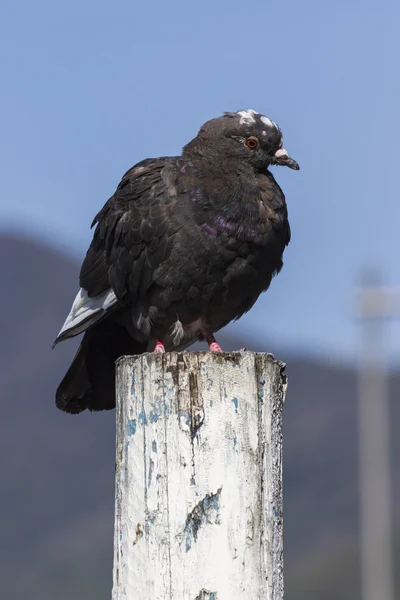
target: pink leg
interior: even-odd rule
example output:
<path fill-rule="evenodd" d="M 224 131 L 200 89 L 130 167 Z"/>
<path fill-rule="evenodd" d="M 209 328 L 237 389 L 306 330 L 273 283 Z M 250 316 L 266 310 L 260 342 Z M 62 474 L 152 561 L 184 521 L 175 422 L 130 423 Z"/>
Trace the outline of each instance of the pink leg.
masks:
<path fill-rule="evenodd" d="M 163 353 L 165 353 L 165 349 L 164 345 L 162 341 L 158 340 L 156 343 L 154 350 L 154 352 Z"/>
<path fill-rule="evenodd" d="M 210 351 L 219 352 L 223 351 L 221 349 L 221 348 L 218 343 L 217 343 L 213 334 L 210 335 L 205 338 L 209 346 Z"/>

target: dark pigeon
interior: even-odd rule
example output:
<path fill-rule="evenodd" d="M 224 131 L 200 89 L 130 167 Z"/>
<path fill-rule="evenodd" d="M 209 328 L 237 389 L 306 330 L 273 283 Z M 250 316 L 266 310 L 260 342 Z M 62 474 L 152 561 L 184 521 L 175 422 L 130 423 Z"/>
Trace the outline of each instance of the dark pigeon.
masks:
<path fill-rule="evenodd" d="M 116 191 L 94 219 L 95 232 L 80 271 L 80 290 L 54 344 L 84 332 L 80 347 L 56 394 L 57 407 L 70 413 L 92 410 L 112 409 L 115 405 L 114 376 L 116 359 L 122 355 L 156 351 L 184 349 L 197 340 L 206 340 L 211 350 L 220 350 L 213 334 L 249 310 L 262 292 L 268 289 L 273 276 L 281 270 L 283 251 L 291 238 L 285 196 L 268 169 L 270 165 L 282 165 L 298 170 L 299 166 L 284 149 L 281 131 L 273 121 L 251 110 L 240 110 L 209 121 L 203 125 L 196 137 L 184 147 L 181 156 L 147 159 L 137 164 L 124 175 Z"/>

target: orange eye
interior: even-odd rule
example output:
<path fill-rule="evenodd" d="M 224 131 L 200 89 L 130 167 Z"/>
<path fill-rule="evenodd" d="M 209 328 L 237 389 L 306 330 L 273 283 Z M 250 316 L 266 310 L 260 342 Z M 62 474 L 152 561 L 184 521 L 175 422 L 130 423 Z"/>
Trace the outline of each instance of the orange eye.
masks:
<path fill-rule="evenodd" d="M 250 137 L 245 140 L 245 144 L 249 149 L 253 150 L 258 148 L 259 144 L 259 142 L 257 138 L 253 136 Z"/>

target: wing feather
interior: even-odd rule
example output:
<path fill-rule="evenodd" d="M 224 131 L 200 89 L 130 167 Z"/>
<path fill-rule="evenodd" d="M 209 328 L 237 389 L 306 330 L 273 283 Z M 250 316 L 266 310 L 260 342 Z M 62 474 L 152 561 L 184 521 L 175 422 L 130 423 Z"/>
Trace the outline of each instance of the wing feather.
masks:
<path fill-rule="evenodd" d="M 147 293 L 152 284 L 154 271 L 166 258 L 171 249 L 171 242 L 168 238 L 171 208 L 175 205 L 176 199 L 173 190 L 169 185 L 175 158 L 162 158 L 144 160 L 125 173 L 115 193 L 96 216 L 92 224 L 95 228 L 93 238 L 82 265 L 80 273 L 80 296 L 84 295 L 85 307 L 77 309 L 76 301 L 56 341 L 75 335 L 83 331 L 105 316 L 110 310 L 114 311 L 128 303 L 132 303 L 137 316 L 141 315 L 141 320 L 146 312 Z M 104 303 L 104 298 L 112 298 L 113 302 Z M 168 170 L 168 176 L 163 175 Z"/>

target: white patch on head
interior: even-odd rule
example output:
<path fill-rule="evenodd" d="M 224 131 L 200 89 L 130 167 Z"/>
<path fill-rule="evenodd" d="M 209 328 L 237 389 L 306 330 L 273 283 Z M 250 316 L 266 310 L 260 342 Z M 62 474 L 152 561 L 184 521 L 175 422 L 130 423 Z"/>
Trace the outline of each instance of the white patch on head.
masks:
<path fill-rule="evenodd" d="M 74 301 L 69 314 L 63 326 L 58 335 L 59 336 L 69 330 L 74 329 L 97 314 L 99 318 L 106 311 L 117 302 L 117 299 L 114 292 L 110 289 L 99 295 L 94 297 L 90 297 L 87 295 L 87 291 L 81 288 L 78 293 Z"/>
<path fill-rule="evenodd" d="M 241 117 L 240 120 L 240 124 L 246 124 L 248 125 L 255 124 L 256 120 L 255 121 L 254 115 L 255 115 L 259 114 L 257 112 L 251 109 L 239 111 L 238 112 L 237 114 Z"/>
<path fill-rule="evenodd" d="M 263 137 L 264 136 L 268 135 L 267 134 L 267 133 L 264 129 L 262 132 Z"/>
<path fill-rule="evenodd" d="M 279 129 L 278 128 L 275 122 L 274 122 L 268 118 L 264 116 L 261 116 L 260 119 L 263 123 L 269 127 L 273 127 L 277 129 Z"/>

